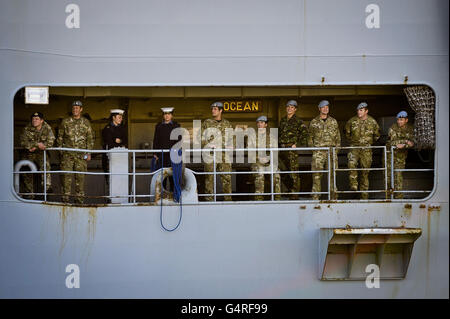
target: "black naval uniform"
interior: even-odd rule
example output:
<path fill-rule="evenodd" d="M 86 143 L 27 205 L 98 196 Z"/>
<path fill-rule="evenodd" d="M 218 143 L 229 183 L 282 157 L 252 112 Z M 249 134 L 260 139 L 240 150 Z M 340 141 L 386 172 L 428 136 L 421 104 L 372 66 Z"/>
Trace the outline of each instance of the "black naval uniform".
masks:
<path fill-rule="evenodd" d="M 117 147 L 127 147 L 128 144 L 127 131 L 126 127 L 123 125 L 115 125 L 111 122 L 107 125 L 106 125 L 102 131 L 103 143 L 103 148 L 107 150 Z M 102 159 L 102 165 L 105 172 L 109 171 L 107 154 L 103 154 Z M 116 138 L 118 138 L 122 141 L 120 143 L 116 143 Z"/>
<path fill-rule="evenodd" d="M 128 141 L 127 136 L 127 132 L 126 128 L 122 125 L 115 125 L 111 122 L 102 130 L 103 144 L 104 149 L 111 149 L 115 147 L 127 147 Z M 121 141 L 121 143 L 116 143 L 115 141 L 118 137 Z"/>
<path fill-rule="evenodd" d="M 158 149 L 171 149 L 172 146 L 182 139 L 180 135 L 177 140 L 170 140 L 170 135 L 173 129 L 180 127 L 179 123 L 172 121 L 168 123 L 162 122 L 156 125 L 155 130 L 153 144 L 153 149 L 157 150 Z M 170 152 L 164 152 L 164 160 L 163 167 L 171 167 Z M 158 167 L 162 167 L 161 166 L 162 153 L 155 153 L 158 157 Z"/>

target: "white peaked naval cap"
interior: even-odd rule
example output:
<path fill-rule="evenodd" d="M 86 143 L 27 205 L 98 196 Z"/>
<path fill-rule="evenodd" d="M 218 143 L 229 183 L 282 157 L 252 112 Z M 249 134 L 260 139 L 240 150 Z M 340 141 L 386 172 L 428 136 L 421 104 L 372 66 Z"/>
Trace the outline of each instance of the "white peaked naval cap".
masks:
<path fill-rule="evenodd" d="M 163 111 L 161 112 L 166 113 L 172 113 L 174 109 L 174 107 L 165 107 L 160 109 Z"/>
<path fill-rule="evenodd" d="M 119 109 L 111 109 L 110 112 L 112 114 L 118 114 L 123 115 L 124 111 L 125 110 Z"/>

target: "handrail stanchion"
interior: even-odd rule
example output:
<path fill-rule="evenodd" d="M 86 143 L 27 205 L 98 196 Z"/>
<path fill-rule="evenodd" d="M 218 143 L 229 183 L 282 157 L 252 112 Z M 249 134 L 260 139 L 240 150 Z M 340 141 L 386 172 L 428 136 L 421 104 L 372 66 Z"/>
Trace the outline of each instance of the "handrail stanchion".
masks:
<path fill-rule="evenodd" d="M 387 163 L 387 150 L 386 146 L 383 147 L 384 153 L 385 173 L 385 186 L 386 194 L 388 194 L 388 180 Z M 386 197 L 387 199 L 387 196 Z"/>
<path fill-rule="evenodd" d="M 271 147 L 270 150 L 270 158 L 271 176 L 271 200 L 274 201 L 274 179 L 273 172 L 274 174 L 273 163 L 273 151 Z"/>
<path fill-rule="evenodd" d="M 329 147 L 327 151 L 328 159 L 328 194 L 328 200 L 331 200 L 331 164 L 330 166 L 331 162 L 330 149 Z M 332 152 L 333 157 L 334 155 L 334 148 L 331 148 Z M 335 181 L 334 179 L 333 184 Z"/>
<path fill-rule="evenodd" d="M 136 203 L 136 174 L 136 164 L 135 162 L 136 158 L 134 149 L 132 153 L 133 155 L 133 202 Z"/>
<path fill-rule="evenodd" d="M 46 151 L 44 148 L 44 152 L 43 154 L 44 158 L 43 160 L 44 172 L 43 181 L 44 197 L 44 201 L 47 201 L 47 192 L 46 188 L 47 184 L 46 167 Z"/>
<path fill-rule="evenodd" d="M 395 192 L 394 183 L 394 177 L 395 179 L 394 172 L 394 148 L 395 147 L 391 146 L 391 180 L 391 190 L 392 188 L 391 195 L 391 201 L 394 197 L 394 190 Z"/>
<path fill-rule="evenodd" d="M 213 174 L 214 180 L 213 178 L 214 194 L 214 202 L 216 202 L 216 171 L 216 155 L 215 148 L 213 148 Z"/>

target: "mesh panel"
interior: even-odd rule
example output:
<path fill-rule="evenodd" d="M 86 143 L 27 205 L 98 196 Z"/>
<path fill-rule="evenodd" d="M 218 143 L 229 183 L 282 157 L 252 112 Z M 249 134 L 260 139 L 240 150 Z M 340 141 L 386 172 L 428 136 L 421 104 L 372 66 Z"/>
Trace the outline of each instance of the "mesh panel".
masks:
<path fill-rule="evenodd" d="M 415 137 L 415 147 L 418 149 L 435 149 L 435 122 L 434 118 L 435 108 L 435 96 L 433 91 L 428 86 L 413 86 L 404 89 L 406 96 L 411 107 L 415 112 L 415 125 L 414 129 Z"/>

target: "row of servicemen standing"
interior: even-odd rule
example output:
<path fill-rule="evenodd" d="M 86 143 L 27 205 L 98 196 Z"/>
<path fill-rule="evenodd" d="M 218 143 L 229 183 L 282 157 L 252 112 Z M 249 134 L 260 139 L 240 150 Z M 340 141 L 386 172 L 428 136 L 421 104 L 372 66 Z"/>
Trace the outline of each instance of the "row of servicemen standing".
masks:
<path fill-rule="evenodd" d="M 335 147 L 334 156 L 330 156 L 332 169 L 337 161 L 337 155 L 342 142 L 337 121 L 329 115 L 330 102 L 323 100 L 318 105 L 319 115 L 311 121 L 308 128 L 296 114 L 298 106 L 297 101 L 291 100 L 286 103 L 286 115 L 281 120 L 279 126 L 278 141 L 273 141 L 273 136 L 266 134 L 268 121 L 266 116 L 260 116 L 256 121 L 259 132 L 255 138 L 266 138 L 266 145 L 277 145 L 281 148 L 314 147 Z M 345 134 L 352 148 L 348 153 L 348 169 L 370 168 L 372 164 L 372 146 L 380 137 L 380 128 L 375 119 L 368 114 L 368 103 L 362 102 L 356 108 L 356 115 L 347 122 L 344 129 Z M 82 101 L 73 101 L 72 106 L 72 115 L 64 119 L 59 128 L 56 143 L 58 147 L 82 149 L 94 149 L 94 132 L 88 119 L 82 116 L 83 106 Z M 26 126 L 21 137 L 21 146 L 27 150 L 26 159 L 37 163 L 39 170 L 44 170 L 43 150 L 53 146 L 55 137 L 49 124 L 45 122 L 43 114 L 38 112 L 31 114 L 31 123 Z M 390 173 L 391 156 L 390 152 L 391 146 L 395 146 L 394 169 L 404 169 L 407 156 L 407 149 L 414 146 L 414 129 L 408 122 L 408 115 L 405 110 L 397 113 L 397 122 L 389 128 L 387 145 L 387 166 Z M 127 146 L 127 133 L 122 123 L 123 110 L 115 109 L 111 111 L 111 121 L 102 131 L 104 149 Z M 155 128 L 153 149 L 169 149 L 178 141 L 169 139 L 172 130 L 181 126 L 173 118 L 173 108 L 162 108 L 163 120 Z M 61 151 L 61 171 L 87 172 L 87 161 L 91 160 L 90 153 Z M 84 174 L 73 174 L 67 173 L 62 175 L 62 202 L 69 202 L 72 185 L 72 176 L 75 175 L 75 201 L 82 204 L 85 196 L 84 187 Z M 217 101 L 211 105 L 211 118 L 205 120 L 202 125 L 202 132 L 209 128 L 218 128 L 225 139 L 225 129 L 232 128 L 231 123 L 223 117 L 223 103 Z M 252 166 L 255 178 L 255 199 L 262 200 L 264 191 L 264 176 L 271 171 L 270 160 L 259 158 Z M 350 191 L 361 191 L 361 199 L 368 199 L 369 182 L 369 170 L 361 170 L 359 184 L 357 170 L 349 170 Z M 288 171 L 299 171 L 299 155 L 297 150 L 279 152 L 279 157 Z M 328 150 L 314 150 L 312 155 L 311 170 L 318 171 L 328 168 Z M 291 191 L 290 199 L 298 199 L 300 191 L 300 173 L 288 173 L 286 184 Z M 204 163 L 204 172 L 213 172 L 216 164 L 216 172 L 231 172 L 231 163 L 223 162 L 217 163 Z M 222 185 L 225 200 L 231 200 L 232 187 L 230 174 L 220 174 Z M 320 199 L 322 173 L 316 172 L 313 175 L 312 197 L 316 200 Z M 214 176 L 208 173 L 205 177 L 205 194 L 214 194 Z M 33 174 L 24 174 L 25 193 L 33 193 Z M 395 172 L 395 191 L 402 191 L 403 181 L 401 172 Z M 274 175 L 274 193 L 281 193 L 281 183 L 280 174 Z M 162 163 L 160 154 L 154 154 L 155 160 L 160 160 L 160 166 L 170 166 L 170 160 L 167 155 Z M 50 174 L 46 174 L 46 192 L 52 192 Z M 332 182 L 329 189 L 333 200 L 338 198 Z M 46 170 L 50 171 L 50 162 L 47 154 Z M 202 138 L 202 148 L 210 141 Z M 395 198 L 402 198 L 402 193 L 395 193 Z M 280 200 L 280 194 L 274 196 L 275 200 Z M 213 196 L 205 196 L 206 200 L 212 200 Z M 102 156 L 104 169 L 106 156 Z M 334 173 L 331 168 L 331 179 Z M 259 145 L 257 140 L 253 145 Z"/>

